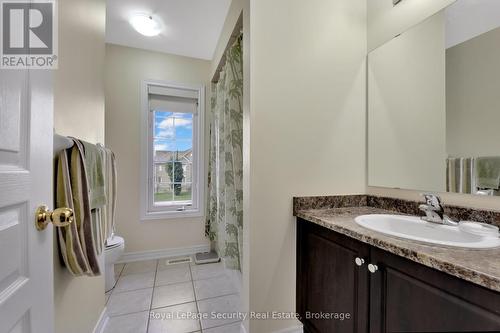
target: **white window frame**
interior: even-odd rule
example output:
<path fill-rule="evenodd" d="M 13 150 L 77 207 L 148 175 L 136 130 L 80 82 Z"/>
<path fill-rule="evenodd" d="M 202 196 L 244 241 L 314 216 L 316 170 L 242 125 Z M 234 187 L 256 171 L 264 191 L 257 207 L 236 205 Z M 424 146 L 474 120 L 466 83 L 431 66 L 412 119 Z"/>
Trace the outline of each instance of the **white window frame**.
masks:
<path fill-rule="evenodd" d="M 205 184 L 205 154 L 204 133 L 205 123 L 204 119 L 205 107 L 205 86 L 201 84 L 199 85 L 191 85 L 155 80 L 143 80 L 141 83 L 141 173 L 140 178 L 141 182 L 140 215 L 141 221 L 164 219 L 196 217 L 203 217 L 205 214 L 205 204 L 204 200 Z M 198 104 L 197 113 L 193 115 L 193 157 L 192 190 L 193 207 L 185 207 L 185 210 L 179 211 L 180 205 L 158 206 L 154 206 L 154 195 L 152 190 L 154 185 L 153 138 L 154 134 L 153 121 L 153 113 L 149 108 L 149 85 L 159 86 L 167 88 L 179 89 L 195 91 L 198 97 Z"/>

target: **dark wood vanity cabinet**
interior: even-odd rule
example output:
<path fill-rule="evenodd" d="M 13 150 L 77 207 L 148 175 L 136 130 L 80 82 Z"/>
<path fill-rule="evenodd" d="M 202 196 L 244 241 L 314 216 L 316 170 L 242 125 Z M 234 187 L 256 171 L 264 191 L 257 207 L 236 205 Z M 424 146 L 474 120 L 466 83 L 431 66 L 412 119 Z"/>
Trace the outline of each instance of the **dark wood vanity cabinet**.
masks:
<path fill-rule="evenodd" d="M 351 332 L 370 332 L 374 333 L 393 332 L 500 332 L 500 293 L 490 290 L 360 242 L 312 223 L 298 219 L 297 246 L 297 311 L 304 325 L 304 331 L 316 333 Z M 314 318 L 311 314 L 350 313 L 351 318 L 347 320 Z M 365 259 L 361 267 L 355 264 L 355 258 Z M 368 271 L 368 264 L 376 265 L 374 274 Z"/>
<path fill-rule="evenodd" d="M 375 263 L 379 269 L 370 276 L 370 332 L 500 332 L 500 294 L 482 287 L 376 248 L 372 247 L 370 251 L 370 262 Z"/>
<path fill-rule="evenodd" d="M 369 296 L 369 273 L 366 269 L 362 269 L 354 264 L 355 258 L 366 258 L 369 254 L 369 246 L 350 238 L 346 237 L 314 224 L 299 220 L 298 226 L 297 277 L 297 284 L 296 297 L 297 311 L 304 325 L 305 332 L 366 332 L 368 328 Z M 336 313 L 350 314 L 350 318 L 324 319 L 317 315 L 331 315 Z"/>

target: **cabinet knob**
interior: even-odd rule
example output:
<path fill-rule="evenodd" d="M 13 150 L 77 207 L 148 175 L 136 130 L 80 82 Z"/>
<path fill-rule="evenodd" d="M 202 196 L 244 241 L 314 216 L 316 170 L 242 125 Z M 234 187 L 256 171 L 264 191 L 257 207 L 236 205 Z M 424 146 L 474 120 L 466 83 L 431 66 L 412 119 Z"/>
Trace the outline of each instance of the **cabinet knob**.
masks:
<path fill-rule="evenodd" d="M 362 266 L 365 262 L 365 260 L 361 258 L 357 257 L 355 259 L 355 264 L 358 266 Z"/>
<path fill-rule="evenodd" d="M 369 264 L 368 266 L 368 270 L 372 273 L 376 273 L 374 272 L 378 271 L 378 266 L 373 264 Z"/>

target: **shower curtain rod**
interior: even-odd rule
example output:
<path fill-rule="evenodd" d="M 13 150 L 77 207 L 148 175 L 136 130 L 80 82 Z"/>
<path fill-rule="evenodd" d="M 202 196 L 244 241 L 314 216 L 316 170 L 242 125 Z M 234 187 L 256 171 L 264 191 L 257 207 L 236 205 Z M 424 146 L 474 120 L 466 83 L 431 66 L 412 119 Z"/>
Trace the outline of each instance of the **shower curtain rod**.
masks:
<path fill-rule="evenodd" d="M 213 77 L 211 82 L 216 84 L 219 80 L 222 69 L 225 64 L 226 60 L 226 55 L 227 51 L 231 46 L 243 33 L 243 13 L 241 13 L 236 23 L 232 33 L 229 39 L 222 56 Z"/>

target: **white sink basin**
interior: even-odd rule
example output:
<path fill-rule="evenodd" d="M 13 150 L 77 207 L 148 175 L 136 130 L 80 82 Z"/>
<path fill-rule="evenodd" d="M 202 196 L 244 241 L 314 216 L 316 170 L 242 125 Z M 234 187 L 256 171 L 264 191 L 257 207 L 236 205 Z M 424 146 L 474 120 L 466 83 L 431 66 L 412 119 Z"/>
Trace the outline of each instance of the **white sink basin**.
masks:
<path fill-rule="evenodd" d="M 476 235 L 461 231 L 458 227 L 436 224 L 423 221 L 419 217 L 394 215 L 375 214 L 373 215 L 363 215 L 355 218 L 355 222 L 359 225 L 374 231 L 393 236 L 433 244 L 455 247 L 477 249 L 486 249 L 500 246 L 500 237 L 485 237 Z"/>

